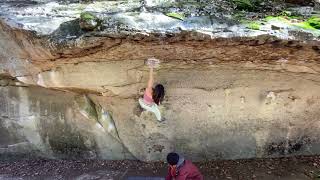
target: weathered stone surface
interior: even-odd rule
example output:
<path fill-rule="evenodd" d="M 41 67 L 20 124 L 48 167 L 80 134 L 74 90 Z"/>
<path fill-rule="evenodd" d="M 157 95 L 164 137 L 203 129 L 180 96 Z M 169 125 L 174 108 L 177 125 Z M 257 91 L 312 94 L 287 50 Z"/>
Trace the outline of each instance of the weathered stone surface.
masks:
<path fill-rule="evenodd" d="M 132 6 L 126 6 L 124 11 L 110 7 L 98 6 L 116 2 L 104 1 L 83 5 L 101 15 L 107 8 L 110 12 L 100 31 L 88 32 L 81 30 L 77 16 L 80 12 L 76 10 L 81 4 L 62 4 L 55 3 L 47 4 L 28 5 L 31 14 L 22 19 L 14 19 L 23 24 L 23 28 L 12 25 L 9 19 L 0 20 L 0 123 L 0 154 L 18 154 L 37 155 L 54 158 L 91 158 L 122 159 L 135 158 L 146 161 L 163 160 L 168 152 L 175 150 L 194 160 L 270 157 L 304 154 L 318 154 L 320 150 L 319 138 L 320 72 L 320 62 L 318 30 L 302 30 L 297 28 L 293 31 L 276 17 L 260 26 L 259 31 L 249 30 L 242 24 L 237 24 L 225 19 L 219 21 L 207 16 L 189 16 L 183 21 L 164 16 L 166 8 L 161 5 L 148 2 L 141 7 L 134 1 Z M 137 101 L 147 83 L 148 69 L 145 65 L 145 60 L 151 57 L 159 58 L 161 62 L 160 66 L 155 72 L 156 82 L 164 85 L 166 89 L 166 96 L 161 108 L 165 121 L 160 124 L 152 114 L 141 110 Z M 52 27 L 31 24 L 42 20 L 41 12 L 47 9 L 65 8 L 69 5 L 72 11 L 64 17 L 59 16 L 64 10 L 58 11 L 44 22 L 49 23 L 58 20 Z M 1 3 L 7 7 L 2 17 L 6 17 L 20 9 L 7 3 Z M 34 12 L 38 8 L 45 8 L 38 12 Z M 272 26 L 277 26 L 276 30 L 271 30 Z"/>
<path fill-rule="evenodd" d="M 202 71 L 186 69 L 159 72 L 157 81 L 164 84 L 167 89 L 167 96 L 162 108 L 163 115 L 166 120 L 162 123 L 158 123 L 152 113 L 139 111 L 138 104 L 135 99 L 125 99 L 112 97 L 107 100 L 100 100 L 101 105 L 112 111 L 121 140 L 135 157 L 146 160 L 156 160 L 165 158 L 166 153 L 175 150 L 183 153 L 195 160 L 214 159 L 252 158 L 259 157 L 274 157 L 287 155 L 308 154 L 315 154 L 319 148 L 318 133 L 319 123 L 318 119 L 319 113 L 319 82 L 312 81 L 312 76 L 305 75 L 304 77 L 298 76 L 294 73 L 283 73 L 268 71 L 246 70 L 236 68 L 216 67 Z M 306 94 L 306 87 L 309 88 Z"/>
<path fill-rule="evenodd" d="M 0 87 L 0 97 L 1 101 L 0 108 L 0 122 L 1 126 L 0 153 L 2 158 L 6 158 L 6 155 L 14 155 L 39 156 L 53 158 L 91 158 L 114 159 L 122 159 L 133 158 L 120 141 L 115 138 L 95 119 L 91 117 L 83 116 L 83 113 L 79 112 L 74 94 L 56 91 L 35 87 L 22 87 L 8 86 L 6 87 Z"/>

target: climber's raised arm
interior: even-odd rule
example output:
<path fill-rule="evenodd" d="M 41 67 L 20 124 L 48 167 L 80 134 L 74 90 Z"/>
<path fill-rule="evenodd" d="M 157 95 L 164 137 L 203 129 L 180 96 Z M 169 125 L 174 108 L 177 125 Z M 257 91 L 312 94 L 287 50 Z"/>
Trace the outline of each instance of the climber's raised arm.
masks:
<path fill-rule="evenodd" d="M 150 67 L 149 76 L 149 78 L 146 90 L 147 96 L 148 94 L 151 98 L 152 96 L 152 90 L 154 81 L 153 76 L 153 67 Z"/>

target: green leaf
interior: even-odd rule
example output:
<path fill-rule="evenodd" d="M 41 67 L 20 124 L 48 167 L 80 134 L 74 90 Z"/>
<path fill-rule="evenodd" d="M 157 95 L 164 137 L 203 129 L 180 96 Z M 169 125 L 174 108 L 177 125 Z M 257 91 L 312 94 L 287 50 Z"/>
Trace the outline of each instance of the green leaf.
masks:
<path fill-rule="evenodd" d="M 167 13 L 166 16 L 174 18 L 181 20 L 184 20 L 185 18 L 185 17 L 182 13 L 178 13 L 172 12 L 171 13 Z"/>

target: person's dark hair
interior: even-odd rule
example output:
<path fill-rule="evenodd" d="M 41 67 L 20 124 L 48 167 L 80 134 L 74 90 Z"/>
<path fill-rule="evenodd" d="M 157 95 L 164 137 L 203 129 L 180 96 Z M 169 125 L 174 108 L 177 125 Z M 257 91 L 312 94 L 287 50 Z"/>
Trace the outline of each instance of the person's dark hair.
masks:
<path fill-rule="evenodd" d="M 173 153 L 169 153 L 167 156 L 167 162 L 171 165 L 177 165 L 177 164 L 179 160 L 179 155 L 177 153 L 171 152 Z"/>
<path fill-rule="evenodd" d="M 157 84 L 153 90 L 153 92 L 152 97 L 154 101 L 157 105 L 161 104 L 159 103 L 162 102 L 165 95 L 165 93 L 164 86 L 161 84 Z"/>

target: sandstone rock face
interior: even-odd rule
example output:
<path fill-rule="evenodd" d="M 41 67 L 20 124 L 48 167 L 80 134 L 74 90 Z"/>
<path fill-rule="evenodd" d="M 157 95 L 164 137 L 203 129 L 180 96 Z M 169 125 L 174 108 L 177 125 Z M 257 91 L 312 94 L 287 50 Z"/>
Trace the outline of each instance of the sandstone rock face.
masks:
<path fill-rule="evenodd" d="M 54 1 L 31 4 L 24 4 L 31 14 L 20 18 L 8 15 L 16 14 L 21 6 L 13 5 L 9 2 L 0 4 L 5 10 L 1 16 L 0 33 L 0 157 L 5 158 L 20 155 L 34 157 L 67 158 L 137 159 L 145 161 L 164 160 L 168 152 L 177 151 L 194 160 L 252 158 L 318 154 L 320 150 L 320 117 L 320 55 L 319 30 L 298 29 L 274 20 L 266 22 L 260 30 L 249 30 L 242 24 L 234 24 L 227 19 L 221 23 L 209 16 L 187 16 L 183 21 L 165 16 L 163 10 L 168 10 L 166 6 L 149 1 L 141 7 L 134 1 L 120 10 L 115 8 L 115 2 L 106 1 L 84 4 L 60 4 Z M 166 97 L 160 108 L 165 121 L 159 123 L 152 113 L 143 111 L 138 104 L 138 100 L 147 84 L 148 70 L 144 60 L 154 56 L 161 61 L 160 67 L 155 70 L 155 81 L 164 85 L 166 89 Z M 78 18 L 78 7 L 88 11 L 95 11 L 104 24 L 101 29 L 87 32 L 81 30 Z M 48 11 L 49 16 L 45 18 L 34 9 Z M 62 15 L 67 5 L 71 9 L 69 14 Z M 106 11 L 110 12 L 107 17 L 101 15 Z M 33 25 L 40 20 L 45 24 Z M 278 26 L 277 30 L 272 30 L 271 26 Z M 52 22 L 52 26 L 44 25 Z"/>
<path fill-rule="evenodd" d="M 47 90 L 42 88 L 34 87 L 15 86 L 6 86 L 0 87 L 1 109 L 1 149 L 1 154 L 16 156 L 17 155 L 25 155 L 33 157 L 38 156 L 53 158 L 92 158 L 115 159 L 121 159 L 132 158 L 132 156 L 114 134 L 108 132 L 108 128 L 104 126 L 95 119 L 98 115 L 91 103 L 83 101 L 83 107 L 79 106 L 79 98 L 86 99 L 86 97 L 64 92 Z M 86 116 L 85 110 L 93 114 L 91 116 Z M 91 112 L 89 108 L 83 108 L 84 106 L 91 107 L 94 113 Z M 7 158 L 5 155 L 0 157 Z"/>

